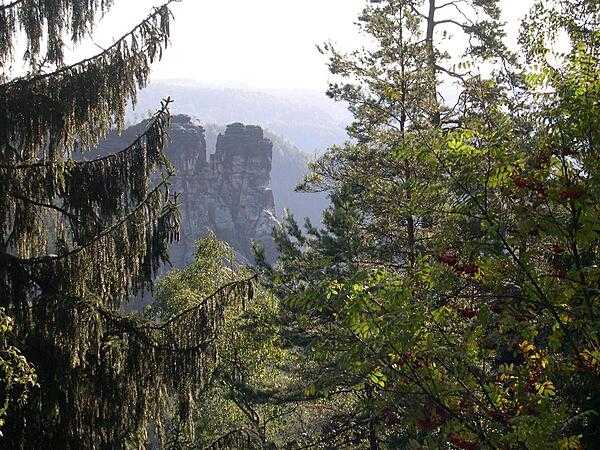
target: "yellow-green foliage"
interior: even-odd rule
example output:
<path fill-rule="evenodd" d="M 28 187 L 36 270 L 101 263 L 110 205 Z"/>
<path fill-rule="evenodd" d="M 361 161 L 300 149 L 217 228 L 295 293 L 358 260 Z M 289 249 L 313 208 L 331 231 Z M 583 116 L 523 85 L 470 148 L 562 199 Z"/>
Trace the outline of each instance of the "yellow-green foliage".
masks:
<path fill-rule="evenodd" d="M 13 319 L 4 313 L 4 309 L 0 307 L 0 420 L 0 437 L 2 434 L 2 429 L 7 411 L 10 402 L 23 402 L 27 400 L 28 393 L 30 388 L 37 386 L 37 379 L 34 368 L 30 365 L 18 349 L 10 344 L 10 336 L 13 329 L 14 323 Z"/>

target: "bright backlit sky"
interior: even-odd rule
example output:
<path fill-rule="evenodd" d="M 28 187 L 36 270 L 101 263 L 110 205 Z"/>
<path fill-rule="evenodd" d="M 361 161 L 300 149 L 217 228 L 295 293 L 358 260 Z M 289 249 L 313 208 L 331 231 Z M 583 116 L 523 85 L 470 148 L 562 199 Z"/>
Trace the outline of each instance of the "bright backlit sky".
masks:
<path fill-rule="evenodd" d="M 335 42 L 342 48 L 354 48 L 360 45 L 361 40 L 354 23 L 366 0 L 184 0 L 172 7 L 175 17 L 172 35 L 172 44 L 162 62 L 155 66 L 152 79 L 186 79 L 214 85 L 259 88 L 325 90 L 328 76 L 324 57 L 316 51 L 315 45 L 327 41 Z M 163 3 L 159 0 L 118 0 L 112 10 L 102 21 L 94 38 L 97 45 L 106 46 L 146 15 L 152 6 Z M 525 13 L 532 0 L 502 0 L 509 33 L 514 37 L 519 17 Z M 86 45 L 83 50 L 86 54 L 97 52 L 97 48 Z M 83 56 L 82 50 L 76 55 Z"/>

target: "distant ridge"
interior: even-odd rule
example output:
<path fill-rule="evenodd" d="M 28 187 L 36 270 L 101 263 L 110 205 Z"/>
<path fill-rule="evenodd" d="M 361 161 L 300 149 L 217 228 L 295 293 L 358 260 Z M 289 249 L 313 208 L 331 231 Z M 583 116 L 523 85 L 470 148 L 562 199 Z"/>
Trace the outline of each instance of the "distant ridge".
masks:
<path fill-rule="evenodd" d="M 145 118 L 148 112 L 155 111 L 162 98 L 171 97 L 174 101 L 171 108 L 174 114 L 188 114 L 203 123 L 225 124 L 237 122 L 258 124 L 290 142 L 303 151 L 309 154 L 323 154 L 330 146 L 344 143 L 347 138 L 345 128 L 350 121 L 350 115 L 345 106 L 330 99 L 325 94 L 316 91 L 258 90 L 208 86 L 186 81 L 176 80 L 155 82 L 140 92 L 136 109 L 128 115 L 130 123 L 136 123 Z"/>

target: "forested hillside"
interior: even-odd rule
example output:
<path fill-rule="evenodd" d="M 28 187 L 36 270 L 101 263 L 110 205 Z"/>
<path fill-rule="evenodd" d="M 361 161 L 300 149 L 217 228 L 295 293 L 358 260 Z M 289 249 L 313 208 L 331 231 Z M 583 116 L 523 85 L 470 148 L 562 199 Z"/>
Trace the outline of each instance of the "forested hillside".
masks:
<path fill-rule="evenodd" d="M 305 104 L 286 110 L 280 99 L 269 101 L 261 94 L 241 103 L 239 93 L 197 91 L 168 84 L 147 120 L 124 133 L 128 108 L 149 81 L 151 67 L 169 50 L 173 0 L 151 10 L 127 34 L 76 64 L 65 64 L 68 47 L 78 47 L 117 0 L 0 0 L 0 449 L 239 449 L 578 450 L 600 448 L 600 3 L 595 0 L 535 0 L 519 25 L 519 41 L 508 46 L 501 0 L 367 0 L 356 24 L 366 46 L 345 52 L 329 42 L 320 46 L 332 76 L 327 95 L 349 109 L 348 139 L 340 139 L 338 115 Z M 307 150 L 320 149 L 299 189 L 310 200 L 285 199 L 312 217 L 325 196 L 330 200 L 319 223 L 304 223 L 291 215 L 271 221 L 275 198 L 268 185 L 271 163 L 280 170 L 277 188 L 287 192 L 305 168 L 305 157 L 279 135 Z M 170 114 L 174 106 L 209 123 L 249 122 L 264 125 L 278 136 L 251 125 L 207 126 L 208 134 L 188 116 Z M 186 261 L 173 268 L 168 254 L 174 245 L 185 245 Z M 215 231 L 192 243 L 186 230 L 201 223 Z M 150 291 L 154 301 L 142 310 L 130 311 L 133 298 Z M 253 264 L 225 242 L 242 238 Z M 248 236 L 272 233 L 272 238 L 250 247 Z"/>

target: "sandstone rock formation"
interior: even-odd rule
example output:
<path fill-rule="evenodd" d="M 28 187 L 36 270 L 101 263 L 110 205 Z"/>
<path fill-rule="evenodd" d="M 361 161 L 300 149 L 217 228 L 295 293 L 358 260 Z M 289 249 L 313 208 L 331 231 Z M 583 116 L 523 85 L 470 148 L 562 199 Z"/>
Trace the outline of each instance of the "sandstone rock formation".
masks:
<path fill-rule="evenodd" d="M 289 140 L 264 129 L 264 137 L 273 143 L 271 179 L 271 185 L 275 202 L 275 208 L 279 218 L 283 215 L 284 210 L 288 209 L 294 216 L 298 224 L 303 225 L 307 217 L 311 222 L 316 228 L 322 227 L 322 213 L 329 205 L 329 198 L 327 192 L 300 192 L 295 190 L 298 185 L 310 171 L 309 166 L 312 158 L 294 145 Z M 218 135 L 223 133 L 227 127 L 214 124 L 203 123 L 208 154 L 214 153 Z"/>
<path fill-rule="evenodd" d="M 262 128 L 255 126 L 247 126 L 239 123 L 231 124 L 217 138 L 216 151 L 207 160 L 207 155 L 204 129 L 189 117 L 184 115 L 177 115 L 172 118 L 171 142 L 166 152 L 178 172 L 172 180 L 172 191 L 180 193 L 182 220 L 181 241 L 173 246 L 170 256 L 173 265 L 182 266 L 192 261 L 196 240 L 211 231 L 219 238 L 228 242 L 236 251 L 240 259 L 247 262 L 253 262 L 251 243 L 257 241 L 263 245 L 269 258 L 274 258 L 274 247 L 271 236 L 273 227 L 277 224 L 273 194 L 270 188 L 272 157 L 272 143 L 264 138 Z M 123 147 L 137 136 L 147 124 L 143 122 L 127 129 L 122 135 L 112 134 L 100 147 L 99 153 L 111 152 Z"/>
<path fill-rule="evenodd" d="M 210 156 L 209 170 L 212 196 L 208 204 L 208 215 L 211 222 L 211 227 L 219 237 L 233 244 L 235 248 L 245 255 L 252 254 L 250 244 L 253 240 L 262 243 L 269 254 L 273 255 L 272 234 L 273 226 L 277 223 L 275 217 L 275 205 L 273 193 L 270 187 L 273 143 L 263 137 L 263 130 L 256 126 L 247 126 L 237 123 L 228 126 L 223 134 L 218 135 L 215 153 Z"/>

